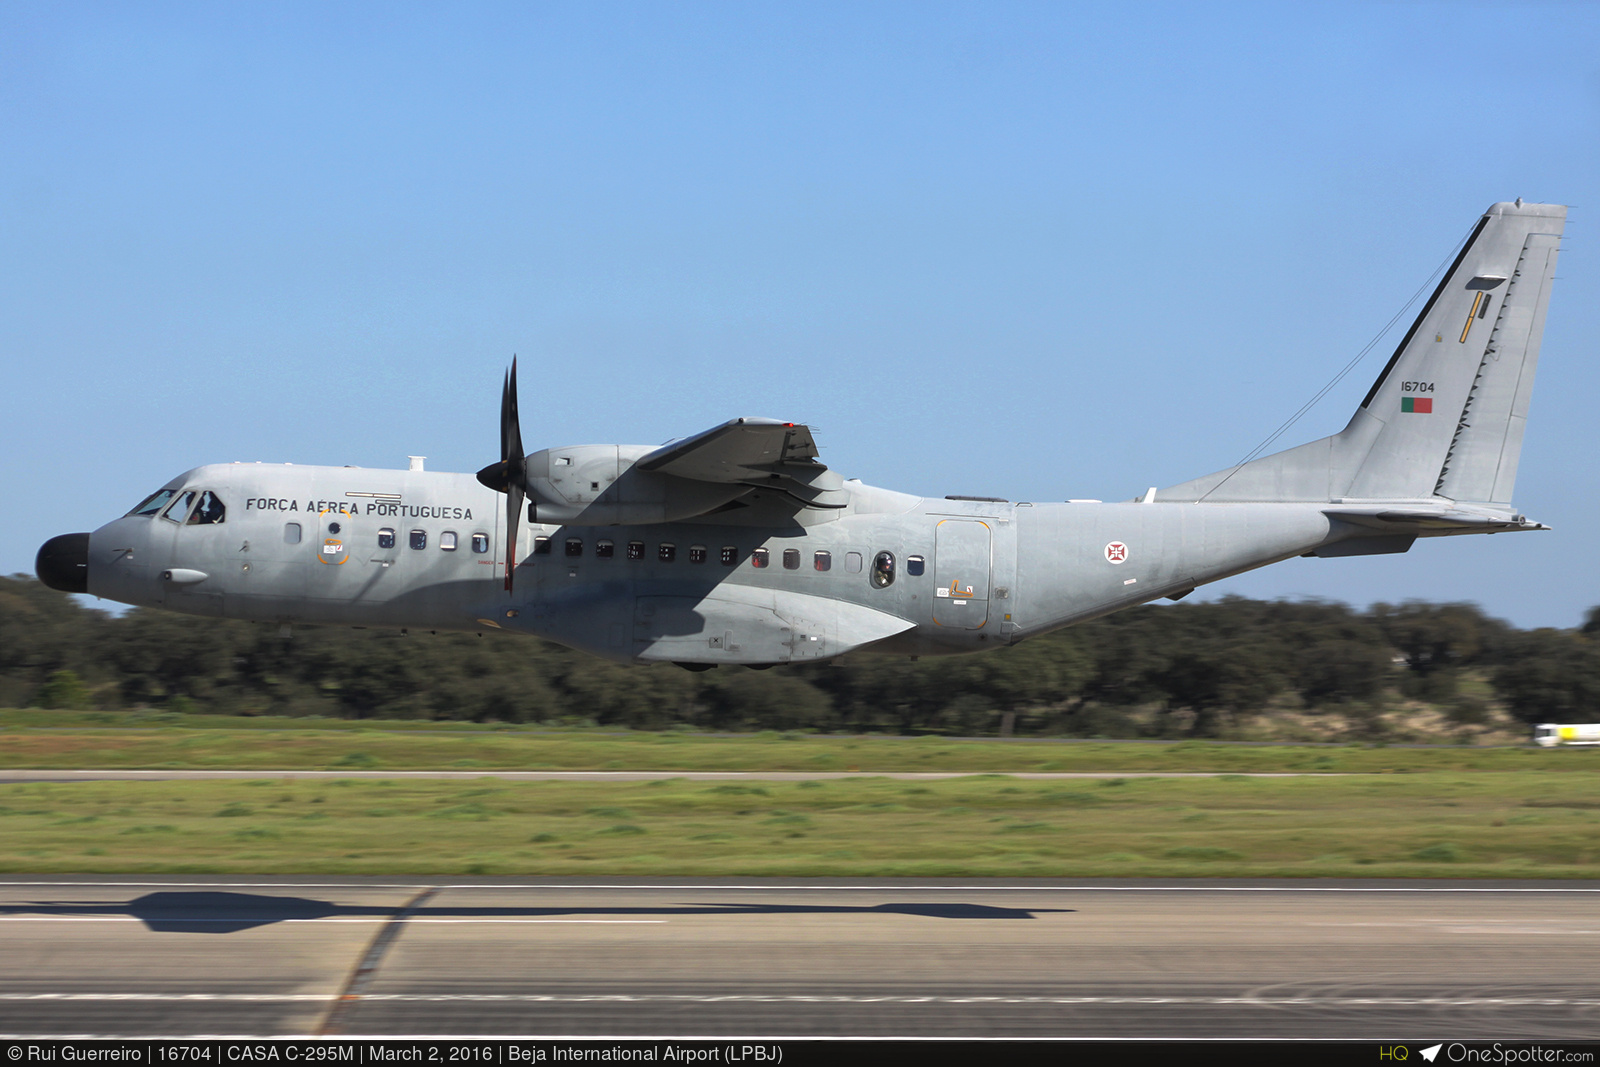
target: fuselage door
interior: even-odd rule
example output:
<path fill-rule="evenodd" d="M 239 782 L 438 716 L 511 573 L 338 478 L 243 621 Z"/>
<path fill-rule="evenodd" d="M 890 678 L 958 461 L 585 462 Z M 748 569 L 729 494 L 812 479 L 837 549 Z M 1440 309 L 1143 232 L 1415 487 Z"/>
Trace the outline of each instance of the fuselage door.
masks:
<path fill-rule="evenodd" d="M 933 616 L 936 626 L 976 630 L 987 623 L 991 567 L 991 530 L 988 524 L 979 520 L 945 519 L 937 525 L 935 543 L 935 579 Z"/>

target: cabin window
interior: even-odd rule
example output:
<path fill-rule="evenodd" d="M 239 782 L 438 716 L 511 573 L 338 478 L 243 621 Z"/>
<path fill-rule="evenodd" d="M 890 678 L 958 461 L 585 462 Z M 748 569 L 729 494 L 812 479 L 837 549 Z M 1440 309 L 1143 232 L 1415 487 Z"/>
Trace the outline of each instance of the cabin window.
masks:
<path fill-rule="evenodd" d="M 457 534 L 453 531 L 446 531 L 441 534 L 440 543 L 440 549 L 443 551 L 455 551 L 458 546 Z"/>
<path fill-rule="evenodd" d="M 212 491 L 206 491 L 201 494 L 199 502 L 188 520 L 188 525 L 203 525 L 220 524 L 225 522 L 226 509 L 221 500 Z"/>
<path fill-rule="evenodd" d="M 377 540 L 378 547 L 381 549 L 393 549 L 395 546 L 395 531 L 390 528 L 383 528 L 378 531 Z"/>
<path fill-rule="evenodd" d="M 606 559 L 614 558 L 614 541 L 607 539 L 597 540 L 595 552 L 597 558 Z"/>
<path fill-rule="evenodd" d="M 925 558 L 920 555 L 912 555 L 907 557 L 906 566 L 907 573 L 912 576 L 920 576 L 924 574 L 925 570 Z"/>
<path fill-rule="evenodd" d="M 722 565 L 731 567 L 737 565 L 738 561 L 738 550 L 736 546 L 723 546 L 720 551 L 720 560 Z"/>
<path fill-rule="evenodd" d="M 168 508 L 161 517 L 179 524 L 183 523 L 196 496 L 195 491 L 189 491 L 181 494 Z"/>
<path fill-rule="evenodd" d="M 551 542 L 548 536 L 538 535 L 534 539 L 533 555 L 549 555 L 551 552 Z"/>
<path fill-rule="evenodd" d="M 564 549 L 564 555 L 569 558 L 574 557 L 581 557 L 583 553 L 583 543 L 581 538 L 569 538 L 565 540 Z"/>
<path fill-rule="evenodd" d="M 689 548 L 689 562 L 693 564 L 701 564 L 705 563 L 708 557 L 708 551 L 705 545 L 694 545 Z"/>
<path fill-rule="evenodd" d="M 753 550 L 750 558 L 752 566 L 756 568 L 766 568 L 769 564 L 769 550 L 764 548 L 758 548 Z"/>
<path fill-rule="evenodd" d="M 661 562 L 665 562 L 669 563 L 674 561 L 676 557 L 676 546 L 672 543 L 661 543 L 658 548 L 658 558 Z"/>
<path fill-rule="evenodd" d="M 489 538 L 487 534 L 481 533 L 474 533 L 471 537 L 471 548 L 474 553 L 481 554 L 487 553 L 489 549 Z"/>
<path fill-rule="evenodd" d="M 644 542 L 640 541 L 629 541 L 627 545 L 627 558 L 630 560 L 641 560 L 644 558 L 645 546 Z"/>
<path fill-rule="evenodd" d="M 284 542 L 288 544 L 297 544 L 301 542 L 302 538 L 302 529 L 300 523 L 286 523 L 284 531 Z"/>
<path fill-rule="evenodd" d="M 409 545 L 412 550 L 421 550 L 426 548 L 427 544 L 427 534 L 425 530 L 415 529 L 409 533 Z"/>
<path fill-rule="evenodd" d="M 131 516 L 153 516 L 162 510 L 172 498 L 176 491 L 171 489 L 162 489 L 149 496 L 127 515 Z"/>
<path fill-rule="evenodd" d="M 879 553 L 875 556 L 871 571 L 871 582 L 875 588 L 884 588 L 892 584 L 895 578 L 895 560 L 892 553 L 886 551 Z"/>
<path fill-rule="evenodd" d="M 845 563 L 845 570 L 849 573 L 860 573 L 863 565 L 863 556 L 860 552 L 851 551 L 846 554 Z"/>
<path fill-rule="evenodd" d="M 832 561 L 831 552 L 824 550 L 819 550 L 814 553 L 814 570 L 821 572 L 825 572 L 830 570 Z"/>
<path fill-rule="evenodd" d="M 783 551 L 782 558 L 783 568 L 791 570 L 797 570 L 800 565 L 800 558 L 801 554 L 799 550 L 790 548 Z"/>

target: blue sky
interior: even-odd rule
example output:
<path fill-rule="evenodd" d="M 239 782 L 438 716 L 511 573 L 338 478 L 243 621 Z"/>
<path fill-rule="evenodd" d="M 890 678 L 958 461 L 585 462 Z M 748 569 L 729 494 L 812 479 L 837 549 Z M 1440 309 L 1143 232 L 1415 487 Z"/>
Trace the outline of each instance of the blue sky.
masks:
<path fill-rule="evenodd" d="M 473 470 L 496 457 L 499 377 L 513 352 L 521 356 L 523 429 L 528 448 L 594 442 L 658 443 L 742 414 L 809 422 L 831 467 L 908 492 L 1120 499 L 1229 465 L 1251 450 L 1373 337 L 1494 200 L 1572 203 L 1516 499 L 1556 532 L 1421 543 L 1404 557 L 1292 561 L 1208 589 L 1264 597 L 1471 600 L 1520 625 L 1573 626 L 1600 597 L 1600 481 L 1595 464 L 1600 210 L 1600 6 L 1581 4 L 1026 5 L 986 4 L 0 4 L 0 481 L 12 520 L 0 527 L 0 573 L 31 571 L 35 548 L 51 534 L 95 528 L 183 469 L 229 459 L 393 466 L 424 453 L 431 469 Z M 1393 348 L 1395 333 L 1282 440 L 1286 446 L 1340 429 Z"/>

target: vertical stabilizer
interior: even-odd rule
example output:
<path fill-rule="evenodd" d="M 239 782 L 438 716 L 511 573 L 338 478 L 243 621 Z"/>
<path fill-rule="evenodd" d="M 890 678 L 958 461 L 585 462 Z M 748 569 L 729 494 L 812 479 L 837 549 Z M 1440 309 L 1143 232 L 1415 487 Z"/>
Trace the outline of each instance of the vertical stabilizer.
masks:
<path fill-rule="evenodd" d="M 1490 307 L 1494 290 L 1480 290 L 1484 304 L 1473 318 L 1493 322 L 1436 484 L 1434 494 L 1454 500 L 1509 503 L 1515 481 L 1565 210 L 1557 207 L 1558 215 L 1546 216 L 1547 232 L 1530 231 L 1504 285 L 1498 308 Z"/>
<path fill-rule="evenodd" d="M 1161 491 L 1158 499 L 1230 501 L 1418 500 L 1435 498 L 1501 504 L 1510 502 L 1566 208 L 1558 205 L 1507 203 L 1494 204 L 1480 221 L 1345 429 L 1336 435 Z"/>

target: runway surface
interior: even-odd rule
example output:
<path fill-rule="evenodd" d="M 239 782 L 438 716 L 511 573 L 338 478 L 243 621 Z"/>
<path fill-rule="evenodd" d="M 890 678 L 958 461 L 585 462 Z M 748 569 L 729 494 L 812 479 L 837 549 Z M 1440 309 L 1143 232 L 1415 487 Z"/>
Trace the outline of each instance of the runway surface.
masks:
<path fill-rule="evenodd" d="M 406 880 L 314 879 L 12 878 L 0 884 L 0 1032 L 14 1036 L 384 1035 L 703 1036 L 1323 1037 L 1355 1039 L 1594 1039 L 1600 1035 L 1600 883 L 1116 883 L 861 881 L 505 882 L 430 884 Z"/>

